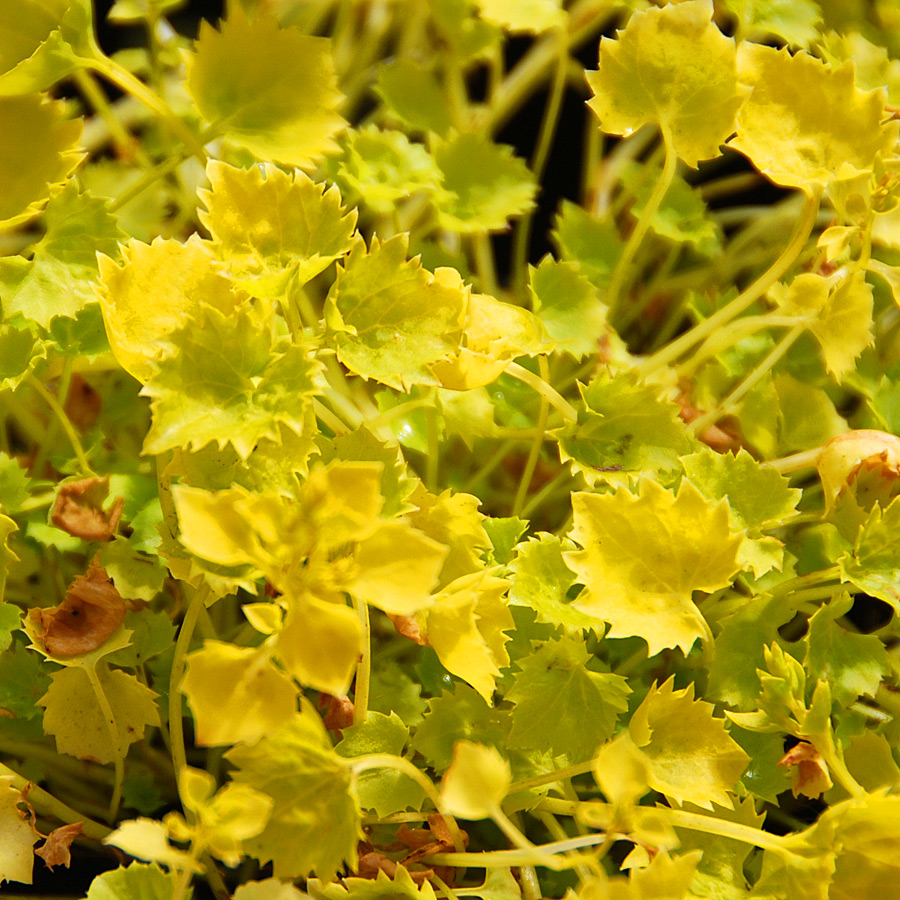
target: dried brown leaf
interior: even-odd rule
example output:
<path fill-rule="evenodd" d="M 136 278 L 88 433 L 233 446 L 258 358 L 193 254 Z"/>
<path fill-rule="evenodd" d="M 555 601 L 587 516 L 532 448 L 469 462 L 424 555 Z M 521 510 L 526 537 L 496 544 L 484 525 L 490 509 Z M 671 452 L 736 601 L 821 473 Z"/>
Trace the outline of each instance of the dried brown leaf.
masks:
<path fill-rule="evenodd" d="M 55 866 L 60 865 L 68 868 L 71 861 L 70 847 L 75 838 L 82 833 L 83 825 L 82 821 L 61 826 L 51 831 L 43 845 L 34 851 L 36 855 L 42 857 L 46 865 L 51 869 Z"/>
<path fill-rule="evenodd" d="M 122 511 L 125 499 L 118 497 L 107 511 L 102 508 L 109 491 L 109 476 L 98 476 L 65 483 L 60 486 L 55 504 L 51 514 L 51 521 L 57 527 L 74 536 L 93 541 L 105 541 L 111 539 L 115 533 Z"/>
<path fill-rule="evenodd" d="M 56 607 L 44 609 L 32 609 L 29 614 L 30 618 L 37 623 L 42 641 L 47 652 L 54 656 L 65 658 L 93 651 L 99 647 L 123 624 L 128 606 L 114 586 L 105 570 L 93 561 L 87 573 L 76 578 L 69 587 L 62 603 Z"/>

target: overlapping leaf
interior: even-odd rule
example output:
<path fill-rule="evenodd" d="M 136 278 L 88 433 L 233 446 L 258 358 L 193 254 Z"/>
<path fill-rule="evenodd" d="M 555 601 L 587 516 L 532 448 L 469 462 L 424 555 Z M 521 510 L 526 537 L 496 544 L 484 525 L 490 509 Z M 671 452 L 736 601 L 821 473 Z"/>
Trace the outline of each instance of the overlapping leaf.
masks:
<path fill-rule="evenodd" d="M 356 215 L 341 208 L 341 196 L 335 188 L 315 183 L 299 169 L 289 175 L 268 162 L 245 170 L 217 161 L 211 161 L 206 168 L 212 189 L 200 191 L 198 195 L 207 208 L 199 217 L 212 235 L 219 255 L 228 262 L 230 272 L 240 286 L 253 296 L 280 299 L 290 287 L 300 288 L 350 249 L 355 229 Z"/>

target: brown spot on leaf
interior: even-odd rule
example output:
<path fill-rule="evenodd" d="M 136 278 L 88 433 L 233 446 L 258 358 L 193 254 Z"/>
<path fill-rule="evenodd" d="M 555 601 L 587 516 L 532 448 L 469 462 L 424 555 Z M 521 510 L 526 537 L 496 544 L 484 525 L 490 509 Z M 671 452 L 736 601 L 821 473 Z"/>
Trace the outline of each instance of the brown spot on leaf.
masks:
<path fill-rule="evenodd" d="M 123 624 L 128 606 L 115 587 L 104 569 L 93 561 L 86 575 L 78 576 L 69 587 L 62 603 L 50 609 L 31 609 L 28 617 L 38 625 L 41 639 L 47 652 L 56 657 L 70 657 L 93 651 L 99 647 Z"/>
<path fill-rule="evenodd" d="M 82 821 L 58 827 L 51 832 L 42 846 L 34 851 L 36 855 L 42 857 L 46 865 L 51 869 L 55 866 L 62 865 L 68 868 L 71 862 L 70 847 L 75 838 L 82 833 L 83 825 Z"/>
<path fill-rule="evenodd" d="M 125 500 L 119 496 L 107 511 L 102 508 L 109 491 L 109 476 L 87 478 L 62 484 L 59 489 L 54 507 L 51 514 L 51 520 L 54 525 L 71 535 L 93 541 L 107 541 L 115 534 Z"/>

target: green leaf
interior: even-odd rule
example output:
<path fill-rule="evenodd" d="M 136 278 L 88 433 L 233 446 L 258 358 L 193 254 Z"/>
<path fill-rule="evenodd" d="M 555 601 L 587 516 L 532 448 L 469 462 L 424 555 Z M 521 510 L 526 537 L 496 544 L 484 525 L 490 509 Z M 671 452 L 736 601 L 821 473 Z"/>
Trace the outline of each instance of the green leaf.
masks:
<path fill-rule="evenodd" d="M 22 505 L 29 496 L 29 487 L 31 481 L 24 467 L 15 459 L 4 452 L 0 452 L 0 496 L 3 510 L 9 513 L 17 513 Z"/>
<path fill-rule="evenodd" d="M 506 711 L 492 709 L 474 689 L 465 684 L 459 683 L 454 686 L 453 692 L 445 691 L 440 697 L 429 700 L 424 720 L 415 730 L 412 740 L 413 748 L 424 755 L 430 766 L 438 772 L 443 772 L 451 763 L 454 745 L 460 741 L 470 741 L 505 749 L 507 736 L 510 726 L 510 713 Z"/>
<path fill-rule="evenodd" d="M 155 863 L 146 864 L 133 861 L 129 866 L 116 868 L 105 872 L 94 878 L 89 887 L 86 900 L 159 900 L 173 896 L 178 877 L 175 872 L 165 872 Z M 188 887 L 184 900 L 192 900 L 193 889 Z"/>
<path fill-rule="evenodd" d="M 587 278 L 580 274 L 576 263 L 558 262 L 548 255 L 542 259 L 538 267 L 529 267 L 531 292 L 534 311 L 552 339 L 557 343 L 557 349 L 571 354 L 576 360 L 597 352 L 606 330 L 607 307 L 600 299 L 597 289 Z"/>
<path fill-rule="evenodd" d="M 680 456 L 692 449 L 691 440 L 678 416 L 678 406 L 661 399 L 653 386 L 636 384 L 628 374 L 612 377 L 602 374 L 587 386 L 579 385 L 584 407 L 579 409 L 577 421 L 553 432 L 559 443 L 561 462 L 568 462 L 591 483 L 604 478 L 604 473 L 633 472 L 650 472 L 677 467 Z"/>
<path fill-rule="evenodd" d="M 430 881 L 426 878 L 420 885 L 414 881 L 405 867 L 398 866 L 392 879 L 385 871 L 380 869 L 375 878 L 367 878 L 347 877 L 331 884 L 325 884 L 319 879 L 310 879 L 307 885 L 308 894 L 315 900 L 435 900 L 436 895 Z"/>
<path fill-rule="evenodd" d="M 97 302 L 92 283 L 96 278 L 99 270 L 96 256 L 98 252 L 114 258 L 118 252 L 118 241 L 125 236 L 118 228 L 115 217 L 108 212 L 104 201 L 80 193 L 73 181 L 48 204 L 44 218 L 47 232 L 35 246 L 31 261 L 17 256 L 0 259 L 0 287 L 3 291 L 3 315 L 8 319 L 18 314 L 44 328 L 49 328 L 51 320 L 57 315 L 72 318 L 88 303 Z"/>
<path fill-rule="evenodd" d="M 427 365 L 449 356 L 459 346 L 467 301 L 467 293 L 456 273 L 445 269 L 432 275 L 415 260 L 407 261 L 408 236 L 398 235 L 383 243 L 373 236 L 369 251 L 361 243 L 355 246 L 328 295 L 325 316 L 338 357 L 350 371 L 402 390 L 413 384 L 435 384 L 437 380 Z"/>
<path fill-rule="evenodd" d="M 565 637 L 544 644 L 527 658 L 515 660 L 520 672 L 515 673 L 512 688 L 506 692 L 505 699 L 514 705 L 511 730 L 508 739 L 508 747 L 513 748 L 548 751 L 555 755 L 565 754 L 573 761 L 590 759 L 599 746 L 613 735 L 618 717 L 628 708 L 627 696 L 631 691 L 623 677 L 606 672 L 591 671 L 585 667 L 591 658 L 583 642 Z"/>
<path fill-rule="evenodd" d="M 0 96 L 20 94 L 46 89 L 81 68 L 80 58 L 90 58 L 100 54 L 93 38 L 92 5 L 89 0 L 21 0 L 5 11 L 2 31 L 0 31 Z"/>
<path fill-rule="evenodd" d="M 273 159 L 285 164 L 303 167 L 336 148 L 335 136 L 347 124 L 337 110 L 341 100 L 329 39 L 305 35 L 297 28 L 280 28 L 274 18 L 262 16 L 249 21 L 240 6 L 233 7 L 217 33 L 208 22 L 202 22 L 194 53 L 187 58 L 187 87 L 200 113 L 233 143 L 263 159 Z"/>
<path fill-rule="evenodd" d="M 900 498 L 896 498 L 884 509 L 876 504 L 860 529 L 852 551 L 845 552 L 838 560 L 842 579 L 853 584 L 860 590 L 884 601 L 900 613 Z"/>
<path fill-rule="evenodd" d="M 778 454 L 783 455 L 824 445 L 828 440 L 846 431 L 848 427 L 846 420 L 837 413 L 833 402 L 825 390 L 781 372 L 773 379 L 779 412 Z"/>
<path fill-rule="evenodd" d="M 65 182 L 82 159 L 83 153 L 78 148 L 82 122 L 67 119 L 67 107 L 60 101 L 51 101 L 39 93 L 12 97 L 0 97 L 0 133 L 10 136 L 0 146 L 0 227 L 9 228 L 33 218 L 43 207 L 56 188 Z"/>
<path fill-rule="evenodd" d="M 657 235 L 677 243 L 690 243 L 694 250 L 705 255 L 714 255 L 720 248 L 722 235 L 719 227 L 709 215 L 707 207 L 698 191 L 690 186 L 684 179 L 676 175 L 656 212 L 649 220 L 649 226 Z M 660 175 L 659 169 L 633 165 L 624 170 L 621 177 L 623 187 L 633 194 L 634 200 L 631 212 L 636 219 L 641 218 Z"/>
<path fill-rule="evenodd" d="M 897 137 L 897 123 L 882 124 L 885 95 L 882 90 L 865 93 L 855 86 L 853 65 L 849 63 L 835 69 L 802 50 L 792 57 L 788 51 L 745 42 L 741 45 L 739 58 L 742 81 L 752 87 L 752 94 L 738 115 L 737 136 L 728 144 L 746 155 L 759 170 L 775 183 L 790 187 L 825 186 L 839 172 L 843 175 L 852 170 L 870 171 L 877 153 L 887 153 Z"/>
<path fill-rule="evenodd" d="M 362 838 L 357 800 L 352 785 L 353 779 L 349 766 L 333 751 L 321 721 L 313 709 L 304 702 L 303 711 L 289 719 L 276 731 L 265 736 L 253 745 L 233 748 L 224 755 L 236 768 L 233 778 L 271 796 L 276 804 L 268 825 L 260 835 L 245 841 L 245 850 L 262 862 L 273 861 L 275 877 L 282 878 L 306 877 L 314 872 L 321 878 L 330 880 L 345 861 L 355 867 L 357 855 L 356 842 Z"/>
<path fill-rule="evenodd" d="M 807 647 L 804 663 L 808 671 L 815 672 L 818 678 L 827 680 L 831 685 L 833 698 L 840 706 L 846 707 L 864 695 L 873 697 L 882 680 L 889 670 L 888 656 L 881 639 L 873 635 L 854 634 L 838 624 L 837 620 L 847 613 L 853 604 L 853 598 L 847 593 L 821 607 L 810 619 L 807 635 L 804 639 Z"/>
<path fill-rule="evenodd" d="M 787 479 L 773 469 L 764 469 L 742 448 L 735 454 L 720 454 L 703 447 L 699 452 L 683 457 L 681 461 L 689 480 L 709 499 L 714 501 L 727 498 L 732 519 L 732 531 L 747 531 L 739 555 L 743 564 L 752 568 L 757 578 L 773 567 L 782 568 L 783 550 L 779 541 L 762 535 L 762 529 L 776 525 L 793 514 L 801 496 L 801 491 L 789 488 Z"/>
<path fill-rule="evenodd" d="M 299 169 L 287 174 L 268 162 L 245 170 L 212 159 L 206 167 L 211 189 L 197 192 L 207 211 L 198 215 L 212 235 L 218 254 L 229 263 L 229 270 L 240 287 L 255 297 L 282 299 L 286 291 L 300 288 L 350 250 L 355 233 L 356 213 L 343 210 L 337 188 L 315 183 Z"/>
<path fill-rule="evenodd" d="M 715 655 L 709 667 L 708 697 L 738 710 L 755 710 L 760 687 L 757 670 L 764 666 L 764 648 L 779 639 L 778 629 L 794 617 L 795 611 L 782 600 L 764 594 L 747 601 L 723 621 L 721 629 L 715 640 Z"/>
<path fill-rule="evenodd" d="M 73 665 L 51 674 L 51 683 L 46 693 L 37 703 L 45 709 L 43 720 L 45 733 L 54 736 L 58 752 L 84 759 L 92 759 L 102 764 L 125 758 L 130 745 L 143 737 L 146 726 L 157 726 L 159 722 L 155 693 L 130 674 L 118 669 L 112 670 L 103 664 L 96 667 L 96 676 L 114 717 L 112 731 L 84 666 Z M 79 712 L 76 718 L 70 714 L 76 708 Z"/>
<path fill-rule="evenodd" d="M 245 742 L 252 743 L 277 729 L 296 709 L 298 690 L 290 678 L 271 662 L 271 653 L 261 648 L 239 647 L 225 642 L 208 640 L 203 647 L 186 656 L 186 670 L 181 685 L 194 716 L 197 743 L 202 746 L 215 746 Z"/>
<path fill-rule="evenodd" d="M 568 634 L 578 635 L 585 630 L 591 630 L 601 635 L 605 630 L 603 620 L 575 608 L 568 600 L 569 591 L 575 581 L 575 573 L 567 566 L 563 557 L 564 544 L 557 536 L 541 533 L 517 546 L 516 555 L 510 566 L 514 576 L 509 596 L 511 604 L 528 607 L 534 610 L 539 621 L 556 626 L 562 626 Z"/>
<path fill-rule="evenodd" d="M 343 140 L 343 154 L 331 163 L 335 173 L 335 179 L 343 194 L 352 202 L 362 201 L 373 212 L 384 215 L 392 212 L 401 201 L 419 192 L 426 192 L 433 196 L 438 191 L 442 176 L 433 159 L 424 146 L 411 142 L 401 131 L 380 129 L 373 124 L 362 129 L 349 131 Z"/>
<path fill-rule="evenodd" d="M 689 166 L 695 167 L 699 161 L 720 155 L 719 148 L 734 131 L 735 115 L 744 99 L 738 87 L 734 39 L 725 37 L 711 21 L 713 6 L 711 0 L 689 0 L 659 9 L 636 11 L 614 41 L 604 37 L 600 42 L 599 71 L 587 73 L 588 82 L 595 95 L 588 104 L 600 118 L 601 128 L 608 133 L 627 136 L 648 123 L 657 124 L 668 137 L 672 150 Z"/>
<path fill-rule="evenodd" d="M 769 293 L 786 312 L 808 318 L 808 327 L 821 346 L 827 370 L 839 381 L 854 368 L 856 360 L 865 348 L 873 343 L 873 289 L 865 280 L 865 272 L 857 271 L 848 276 L 827 278 L 813 273 L 803 273 L 795 277 L 789 286 L 778 284 Z"/>
<path fill-rule="evenodd" d="M 452 118 L 441 87 L 431 68 L 420 64 L 410 59 L 402 58 L 389 61 L 380 66 L 375 90 L 382 98 L 393 116 L 414 132 L 425 133 L 432 132 L 445 138 L 452 125 Z"/>
<path fill-rule="evenodd" d="M 374 810 L 380 818 L 396 813 L 420 809 L 425 798 L 424 789 L 402 772 L 385 767 L 380 769 L 362 772 L 357 778 L 356 787 L 361 809 Z M 351 758 L 372 754 L 384 754 L 402 756 L 409 739 L 409 730 L 394 712 L 390 716 L 370 711 L 365 721 L 344 730 L 342 740 L 335 748 L 335 752 L 344 757 Z"/>
<path fill-rule="evenodd" d="M 563 261 L 575 264 L 578 272 L 599 288 L 606 287 L 623 249 L 623 243 L 614 222 L 610 219 L 599 218 L 577 204 L 563 199 L 555 219 L 555 226 L 551 236 Z"/>
<path fill-rule="evenodd" d="M 28 720 L 38 719 L 43 712 L 37 704 L 40 698 L 47 690 L 50 684 L 50 678 L 40 657 L 20 644 L 16 644 L 10 649 L 4 649 L 0 656 L 0 708 L 7 710 L 16 717 Z M 0 614 L 5 610 L 16 610 L 17 614 L 16 628 L 19 624 L 17 608 L 7 605 L 0 605 Z"/>
<path fill-rule="evenodd" d="M 179 447 L 199 449 L 214 441 L 220 447 L 230 443 L 242 460 L 248 459 L 259 439 L 278 440 L 280 423 L 302 435 L 313 396 L 319 392 L 318 382 L 321 366 L 304 347 L 273 339 L 271 324 L 258 322 L 245 307 L 227 316 L 213 307 L 203 307 L 195 320 L 168 335 L 169 351 L 156 365 L 156 371 L 142 392 L 151 398 L 152 423 L 144 443 L 144 453 L 159 453 Z"/>
<path fill-rule="evenodd" d="M 667 647 L 679 647 L 686 655 L 698 637 L 706 643 L 711 637 L 708 624 L 691 599 L 693 590 L 713 591 L 728 585 L 739 568 L 737 556 L 742 536 L 729 534 L 727 501 L 711 504 L 690 483 L 683 483 L 676 497 L 651 480 L 641 479 L 638 496 L 621 487 L 615 494 L 598 495 L 580 492 L 572 495 L 574 522 L 571 537 L 585 549 L 564 554 L 564 560 L 587 590 L 575 603 L 578 609 L 612 622 L 608 637 L 640 636 L 647 641 L 650 656 Z"/>
<path fill-rule="evenodd" d="M 775 37 L 794 47 L 807 47 L 820 37 L 818 26 L 822 21 L 822 10 L 814 0 L 729 0 L 723 5 L 737 17 L 741 35 L 744 39 L 762 42 L 766 39 Z"/>
<path fill-rule="evenodd" d="M 435 199 L 441 227 L 461 233 L 485 233 L 507 230 L 509 219 L 526 213 L 535 206 L 536 184 L 524 161 L 515 156 L 512 147 L 493 143 L 478 132 L 468 132 L 436 143 L 433 152 L 435 161 L 443 176 L 443 190 Z"/>

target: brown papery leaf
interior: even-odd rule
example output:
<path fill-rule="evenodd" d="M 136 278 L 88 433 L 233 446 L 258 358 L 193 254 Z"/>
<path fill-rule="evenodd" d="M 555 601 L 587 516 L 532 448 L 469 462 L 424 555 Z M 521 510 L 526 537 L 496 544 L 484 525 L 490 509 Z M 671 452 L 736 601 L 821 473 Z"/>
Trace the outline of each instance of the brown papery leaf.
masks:
<path fill-rule="evenodd" d="M 100 395 L 79 373 L 74 373 L 72 377 L 64 408 L 67 416 L 77 429 L 83 432 L 93 425 L 99 417 L 102 410 L 102 400 Z"/>
<path fill-rule="evenodd" d="M 102 567 L 92 562 L 87 574 L 77 577 L 70 586 L 63 601 L 59 606 L 47 609 L 32 609 L 28 616 L 39 625 L 44 646 L 51 655 L 64 658 L 90 652 L 98 648 L 123 624 L 128 606 Z"/>
<path fill-rule="evenodd" d="M 105 541 L 111 539 L 115 532 L 124 506 L 124 498 L 118 497 L 107 511 L 102 508 L 109 491 L 109 476 L 98 476 L 65 483 L 60 486 L 55 504 L 51 514 L 51 520 L 54 525 L 71 535 L 93 541 Z"/>
<path fill-rule="evenodd" d="M 36 855 L 42 857 L 49 868 L 59 865 L 69 867 L 71 860 L 70 847 L 75 838 L 82 833 L 83 825 L 82 821 L 58 827 L 51 832 L 42 846 L 34 851 Z"/>

